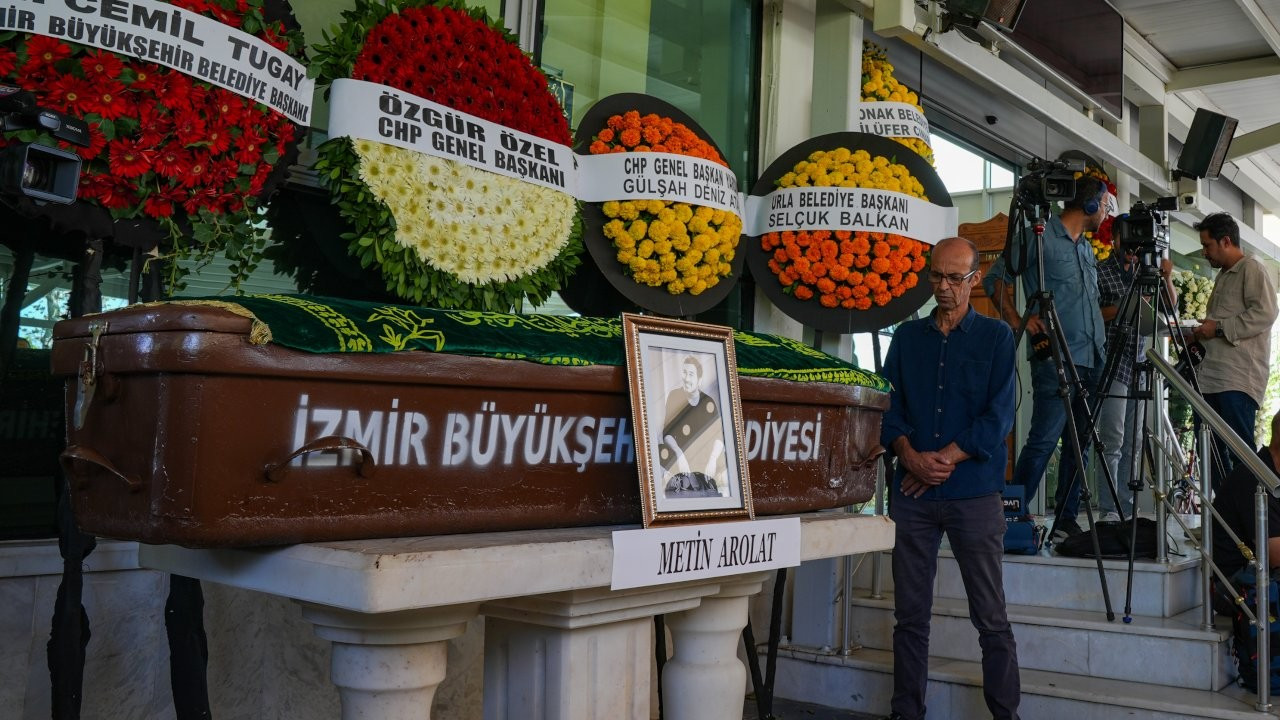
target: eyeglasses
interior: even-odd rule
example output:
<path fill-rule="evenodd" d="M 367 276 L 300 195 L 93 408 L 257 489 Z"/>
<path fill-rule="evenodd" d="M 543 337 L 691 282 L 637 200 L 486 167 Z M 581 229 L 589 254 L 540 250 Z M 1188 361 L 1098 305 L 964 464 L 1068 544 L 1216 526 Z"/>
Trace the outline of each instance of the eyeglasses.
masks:
<path fill-rule="evenodd" d="M 976 269 L 962 275 L 958 274 L 945 274 L 934 271 L 928 272 L 928 278 L 931 283 L 937 284 L 941 284 L 944 279 L 954 286 L 963 283 L 972 277 L 978 271 Z"/>

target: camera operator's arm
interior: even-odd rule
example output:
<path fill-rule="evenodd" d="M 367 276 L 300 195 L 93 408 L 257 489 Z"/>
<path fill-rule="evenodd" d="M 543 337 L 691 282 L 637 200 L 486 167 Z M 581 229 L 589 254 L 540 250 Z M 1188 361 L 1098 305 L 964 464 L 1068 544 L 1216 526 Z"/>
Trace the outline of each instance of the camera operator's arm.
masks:
<path fill-rule="evenodd" d="M 1013 280 L 1006 267 L 1005 259 L 1003 254 L 995 260 L 987 271 L 983 273 L 982 286 L 988 297 L 992 301 L 996 308 L 1000 318 L 1016 331 L 1021 322 L 1016 306 L 1015 297 L 1015 286 Z"/>
<path fill-rule="evenodd" d="M 1032 242 L 1026 248 L 1027 258 L 1026 264 L 1027 270 L 1021 274 L 1024 294 L 1028 308 L 1033 304 L 1040 289 L 1037 267 L 1038 263 L 1038 248 L 1036 243 Z M 1026 334 L 1033 336 L 1044 333 L 1046 329 L 1038 314 L 1037 312 L 1028 316 L 1026 325 L 1024 329 Z M 1012 325 L 1015 331 L 1018 329 L 1016 325 Z"/>
<path fill-rule="evenodd" d="M 1008 282 L 1002 278 L 996 278 L 991 283 L 993 291 L 992 297 L 1002 319 L 1016 332 L 1021 324 L 1021 318 L 1016 308 L 1014 287 L 1012 282 Z"/>
<path fill-rule="evenodd" d="M 1046 327 L 1037 314 L 1028 315 L 1026 326 L 1026 333 L 1033 337 L 1042 334 L 1046 332 Z"/>

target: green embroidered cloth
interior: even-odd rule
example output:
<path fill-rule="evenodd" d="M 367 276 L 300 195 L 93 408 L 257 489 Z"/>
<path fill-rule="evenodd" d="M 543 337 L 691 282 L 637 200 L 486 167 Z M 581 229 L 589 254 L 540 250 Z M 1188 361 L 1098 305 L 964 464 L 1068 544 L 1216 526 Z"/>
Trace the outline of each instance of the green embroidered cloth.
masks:
<path fill-rule="evenodd" d="M 258 325 L 252 336 L 306 352 L 384 352 L 414 350 L 525 360 L 556 365 L 625 364 L 621 320 L 547 315 L 515 315 L 489 312 L 445 310 L 299 295 L 261 295 L 202 299 L 219 305 L 236 304 L 251 312 Z M 882 377 L 796 341 L 778 336 L 736 331 L 735 350 L 739 374 L 802 381 L 817 381 L 864 386 L 888 393 L 889 385 Z"/>

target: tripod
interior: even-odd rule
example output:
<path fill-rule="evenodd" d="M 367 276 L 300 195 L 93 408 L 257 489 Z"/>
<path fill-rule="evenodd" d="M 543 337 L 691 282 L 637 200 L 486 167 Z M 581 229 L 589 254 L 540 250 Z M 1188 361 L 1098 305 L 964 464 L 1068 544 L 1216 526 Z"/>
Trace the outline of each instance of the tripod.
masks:
<path fill-rule="evenodd" d="M 1075 404 L 1080 403 L 1087 419 L 1085 427 L 1096 435 L 1092 410 L 1088 405 L 1089 390 L 1081 379 L 1071 355 L 1055 304 L 1053 293 L 1045 288 L 1044 243 L 1043 239 L 1047 209 L 1037 205 L 1030 210 L 1036 214 L 1030 218 L 1037 250 L 1037 274 L 1039 291 L 1029 298 L 1015 340 L 1016 347 L 1032 315 L 1038 314 L 1046 329 L 1049 354 L 1053 362 L 1057 379 L 1058 395 L 1063 405 L 1065 417 L 1065 433 L 1074 462 L 1074 471 L 1069 479 L 1064 497 L 1069 499 L 1076 483 L 1083 477 L 1085 449 L 1081 441 L 1081 433 L 1076 421 Z M 1091 534 L 1107 619 L 1113 622 L 1114 615 L 1092 511 L 1089 504 L 1090 496 L 1087 486 L 1080 484 L 1080 500 L 1084 506 Z M 1050 535 L 1051 539 L 1064 518 L 1060 511 L 1056 516 Z M 1110 481 L 1111 489 L 1114 495 L 1114 483 Z"/>
<path fill-rule="evenodd" d="M 1127 487 L 1130 491 L 1129 536 L 1127 547 L 1127 584 L 1124 622 L 1131 622 L 1134 565 L 1138 538 L 1138 496 L 1144 485 L 1144 471 L 1154 462 L 1150 436 L 1146 431 L 1152 397 L 1161 390 L 1152 364 L 1143 357 L 1144 334 L 1150 334 L 1153 345 L 1163 321 L 1174 343 L 1184 342 L 1176 326 L 1176 306 L 1158 266 L 1159 260 L 1155 245 L 1139 247 L 1136 269 L 1119 304 L 1112 335 L 1108 339 L 1110 346 L 1092 418 L 1098 418 L 1100 406 L 1108 397 L 1122 363 L 1132 363 L 1133 373 L 1128 392 L 1120 397 L 1136 401 L 1130 424 L 1121 437 L 1132 437 L 1138 450 L 1125 459 L 1129 464 Z M 1116 493 L 1115 481 L 1108 466 L 1103 461 L 1104 475 L 1123 528 L 1125 510 Z M 1099 441 L 1099 455 L 1105 454 L 1107 448 Z"/>

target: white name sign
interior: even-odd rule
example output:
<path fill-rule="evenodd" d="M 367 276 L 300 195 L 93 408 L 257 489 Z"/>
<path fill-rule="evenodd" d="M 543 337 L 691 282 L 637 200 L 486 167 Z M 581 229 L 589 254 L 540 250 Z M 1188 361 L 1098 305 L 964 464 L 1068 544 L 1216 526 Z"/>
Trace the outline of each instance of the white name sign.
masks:
<path fill-rule="evenodd" d="M 958 232 L 958 210 L 953 207 L 942 207 L 902 193 L 874 189 L 823 187 L 797 187 L 777 190 L 766 196 L 747 196 L 744 233 L 755 236 L 771 232 L 791 230 L 839 230 L 894 233 L 932 244 Z"/>
<path fill-rule="evenodd" d="M 254 36 L 209 18 L 157 0 L 130 0 L 72 1 L 46 6 L 43 0 L 26 0 L 17 7 L 10 5 L 7 11 L 0 11 L 0 29 L 30 32 L 103 49 L 163 65 L 264 104 L 303 125 L 309 123 L 314 91 L 314 80 L 308 78 L 305 66 L 285 53 Z"/>
<path fill-rule="evenodd" d="M 671 153 L 630 152 L 577 156 L 579 172 L 579 199 L 590 202 L 620 200 L 653 199 L 687 203 L 696 206 L 705 206 L 742 216 L 742 198 L 737 189 L 737 178 L 730 169 L 705 159 Z"/>
<path fill-rule="evenodd" d="M 928 122 L 924 115 L 916 106 L 909 103 L 893 102 L 861 102 L 857 104 L 858 122 L 857 131 L 884 137 L 904 137 L 922 139 L 926 144 L 930 143 L 930 134 Z"/>
<path fill-rule="evenodd" d="M 578 185 L 573 153 L 569 147 L 474 116 L 388 86 L 352 79 L 338 79 L 332 83 L 329 137 L 350 137 L 375 141 L 455 161 L 571 194 L 575 193 Z"/>
<path fill-rule="evenodd" d="M 650 586 L 796 566 L 800 565 L 801 525 L 798 517 L 739 522 L 663 527 L 640 530 L 615 531 L 612 538 L 614 554 L 611 590 Z"/>

